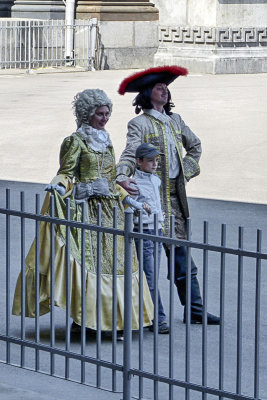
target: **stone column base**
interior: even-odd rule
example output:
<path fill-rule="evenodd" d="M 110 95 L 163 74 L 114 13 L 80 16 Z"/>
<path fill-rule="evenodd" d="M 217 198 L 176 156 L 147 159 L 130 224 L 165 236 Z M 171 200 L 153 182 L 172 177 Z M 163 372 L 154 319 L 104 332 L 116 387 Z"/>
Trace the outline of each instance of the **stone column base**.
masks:
<path fill-rule="evenodd" d="M 116 1 L 107 1 L 77 0 L 76 15 L 76 19 L 85 19 L 96 18 L 100 21 L 154 21 L 159 20 L 159 12 L 157 8 L 149 0 L 123 1 L 124 2 Z"/>
<path fill-rule="evenodd" d="M 187 68 L 189 72 L 200 73 L 222 74 L 229 73 L 263 73 L 267 72 L 267 28 L 220 28 L 188 27 L 184 28 L 160 27 L 160 43 L 158 51 L 155 56 L 154 61 L 154 65 L 173 64 L 180 65 Z"/>
<path fill-rule="evenodd" d="M 158 48 L 158 21 L 99 21 L 99 40 L 98 51 L 99 49 L 98 66 L 99 69 L 120 69 L 145 68 L 153 66 L 155 54 Z"/>
<path fill-rule="evenodd" d="M 49 19 L 65 19 L 65 6 L 62 0 L 16 0 L 11 3 L 14 3 L 11 9 L 11 18 L 28 18 L 48 20 Z"/>
<path fill-rule="evenodd" d="M 0 18 L 4 18 L 12 16 L 11 15 L 11 9 L 14 2 L 15 1 L 9 0 L 2 0 L 0 3 Z"/>

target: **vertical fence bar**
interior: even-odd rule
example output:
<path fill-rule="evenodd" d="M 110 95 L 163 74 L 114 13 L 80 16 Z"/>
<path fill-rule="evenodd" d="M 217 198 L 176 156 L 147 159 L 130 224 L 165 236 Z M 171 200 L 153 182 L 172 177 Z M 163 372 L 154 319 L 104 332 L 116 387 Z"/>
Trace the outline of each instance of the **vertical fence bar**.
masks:
<path fill-rule="evenodd" d="M 33 21 L 32 26 L 32 69 L 34 69 L 36 65 L 36 21 Z"/>
<path fill-rule="evenodd" d="M 66 334 L 65 349 L 68 353 L 70 350 L 70 303 L 71 299 L 70 292 L 70 227 L 68 223 L 66 226 L 66 251 L 65 255 L 66 259 Z M 65 360 L 65 379 L 69 379 L 70 373 L 70 368 L 69 361 L 70 361 L 68 357 L 66 357 Z M 66 219 L 69 223 L 70 219 L 70 198 L 66 198 L 68 199 L 65 199 L 66 207 Z"/>
<path fill-rule="evenodd" d="M 10 66 L 9 68 L 11 69 L 13 65 L 12 54 L 13 56 L 12 52 L 13 48 L 12 50 L 12 44 L 13 32 L 13 28 L 15 26 L 12 26 L 12 27 L 9 31 L 9 56 Z"/>
<path fill-rule="evenodd" d="M 6 26 L 5 21 L 1 21 L 2 30 L 1 37 L 3 45 L 5 42 L 6 44 L 5 36 Z M 3 68 L 7 69 L 6 68 L 5 57 L 5 51 L 4 44 L 2 48 L 1 47 L 2 56 L 1 60 L 3 61 Z"/>
<path fill-rule="evenodd" d="M 86 43 L 87 49 L 86 60 L 83 61 L 83 65 L 84 67 L 86 66 L 89 71 L 90 69 L 90 57 L 91 51 L 90 47 L 91 39 L 91 31 L 92 27 L 90 19 L 88 22 L 87 29 L 87 45 Z"/>
<path fill-rule="evenodd" d="M 143 248 L 143 239 L 139 239 L 137 242 L 138 244 L 137 249 L 138 253 L 139 267 L 139 320 L 139 370 L 143 370 L 144 364 L 144 355 L 143 340 L 144 336 L 143 329 L 143 287 L 144 283 L 143 274 L 143 263 L 144 259 Z M 139 400 L 143 399 L 144 393 L 144 381 L 142 375 L 139 378 Z M 143 215 L 142 211 L 139 211 L 138 230 L 141 233 L 143 233 Z"/>
<path fill-rule="evenodd" d="M 102 242 L 102 232 L 97 231 L 97 236 L 97 339 L 96 356 L 97 360 L 101 360 L 101 309 L 102 305 L 101 292 L 101 276 Z M 102 210 L 100 202 L 97 208 L 97 226 L 101 226 Z M 100 388 L 101 384 L 101 366 L 97 364 L 97 388 Z"/>
<path fill-rule="evenodd" d="M 9 337 L 10 335 L 10 215 L 6 214 L 6 336 Z M 7 341 L 6 346 L 6 363 L 10 365 L 10 343 L 11 342 Z M 6 209 L 10 211 L 10 189 L 6 189 Z"/>
<path fill-rule="evenodd" d="M 2 44 L 3 42 L 2 37 L 3 39 L 3 24 L 1 20 L 0 22 L 0 43 Z M 3 66 L 2 62 L 3 58 L 3 49 L 2 45 L 1 45 L 0 52 L 0 68 L 1 70 Z"/>
<path fill-rule="evenodd" d="M 40 41 L 40 21 L 38 21 L 37 24 L 37 61 L 36 59 L 37 63 L 37 67 L 40 67 L 41 63 L 40 65 L 40 45 L 39 47 Z"/>
<path fill-rule="evenodd" d="M 7 21 L 5 28 L 6 28 L 5 31 L 5 48 L 4 52 L 5 56 L 5 66 L 7 66 L 7 47 L 8 39 L 7 41 L 8 37 L 8 23 Z"/>
<path fill-rule="evenodd" d="M 85 356 L 86 342 L 86 300 L 85 296 L 86 292 L 86 286 L 85 263 L 85 259 L 86 237 L 86 232 L 83 226 L 81 232 L 81 291 L 82 289 L 81 298 L 81 309 L 82 313 L 81 324 L 81 354 Z M 81 383 L 85 383 L 85 362 L 81 360 Z M 86 205 L 84 201 L 82 204 L 82 222 L 84 225 L 86 218 L 86 211 L 85 209 Z"/>
<path fill-rule="evenodd" d="M 25 218 L 21 216 L 21 339 L 25 341 L 25 315 L 26 299 L 26 295 L 25 291 L 26 287 L 25 272 Z M 25 346 L 21 345 L 21 367 L 25 367 Z M 21 196 L 20 200 L 21 206 L 21 211 L 24 212 L 25 208 L 25 197 L 24 192 L 21 192 Z"/>
<path fill-rule="evenodd" d="M 37 344 L 40 343 L 40 319 L 39 321 L 40 315 L 39 301 L 40 293 L 40 221 L 36 218 L 35 225 L 35 238 L 36 236 L 35 243 L 35 341 Z M 35 350 L 35 370 L 38 371 L 40 370 L 40 355 L 39 350 L 37 347 Z M 38 217 L 40 214 L 40 195 L 36 193 L 36 216 Z"/>
<path fill-rule="evenodd" d="M 17 68 L 17 22 L 14 29 L 14 68 Z"/>
<path fill-rule="evenodd" d="M 59 20 L 54 20 L 54 25 L 52 30 L 51 45 L 51 55 L 50 66 L 54 67 L 58 67 L 58 36 L 59 32 L 60 22 Z"/>
<path fill-rule="evenodd" d="M 60 65 L 63 66 L 65 65 L 64 50 L 65 43 L 65 39 L 63 40 L 64 35 L 64 31 L 65 21 L 62 21 L 62 23 L 60 25 L 59 39 L 60 43 L 59 47 L 59 51 L 61 63 Z"/>
<path fill-rule="evenodd" d="M 84 22 L 83 29 L 83 42 L 82 57 L 82 61 L 81 59 L 79 63 L 80 67 L 82 64 L 84 67 L 85 59 L 85 53 L 86 39 L 87 37 L 86 32 L 88 32 L 88 21 L 84 21 L 83 24 Z M 85 24 L 85 23 L 87 23 L 87 28 Z"/>
<path fill-rule="evenodd" d="M 124 275 L 124 335 L 123 358 L 123 400 L 131 400 L 131 376 L 130 372 L 131 366 L 132 335 L 132 238 L 129 236 L 132 231 L 133 221 L 133 212 L 131 208 L 127 208 L 125 212 L 125 218 L 124 241 L 124 254 L 125 260 L 124 264 L 125 268 Z"/>
<path fill-rule="evenodd" d="M 170 327 L 169 340 L 169 378 L 173 379 L 174 373 L 174 273 L 175 251 L 175 247 L 173 244 L 170 246 L 169 265 L 169 272 L 170 286 L 169 309 L 169 323 Z M 175 237 L 175 222 L 173 214 L 170 218 L 170 237 L 173 238 Z M 173 385 L 169 384 L 169 400 L 173 400 L 174 398 L 173 389 Z"/>
<path fill-rule="evenodd" d="M 242 314 L 243 280 L 243 256 L 238 256 L 238 288 L 237 311 L 237 370 L 236 375 L 237 373 L 236 386 L 236 393 L 241 395 L 241 390 L 242 368 Z M 238 247 L 241 251 L 243 249 L 244 233 L 244 228 L 239 226 L 238 243 Z"/>
<path fill-rule="evenodd" d="M 94 69 L 95 71 L 95 66 L 96 48 L 97 30 L 98 27 L 97 18 L 93 18 L 92 21 L 91 32 L 91 36 L 90 41 L 91 39 L 90 46 L 90 62 L 92 72 Z"/>
<path fill-rule="evenodd" d="M 190 347 L 191 319 L 191 248 L 187 246 L 186 259 L 186 344 L 185 367 L 185 380 L 188 384 L 190 381 Z M 187 240 L 190 241 L 191 239 L 191 220 L 189 217 L 187 220 Z M 190 392 L 187 387 L 185 390 L 185 399 L 188 400 L 190 399 Z"/>
<path fill-rule="evenodd" d="M 26 69 L 27 67 L 27 59 L 28 51 L 29 47 L 27 39 L 28 37 L 28 26 L 27 21 L 25 21 L 24 26 L 24 41 L 25 45 L 24 50 L 24 65 Z"/>
<path fill-rule="evenodd" d="M 31 21 L 27 21 L 28 31 L 28 70 L 31 71 L 31 64 L 32 66 L 31 61 Z"/>
<path fill-rule="evenodd" d="M 65 65 L 64 55 L 63 46 L 64 48 L 63 41 L 64 43 L 63 38 L 64 34 L 65 26 L 66 25 L 62 24 L 60 26 L 60 51 L 61 65 Z"/>
<path fill-rule="evenodd" d="M 49 40 L 47 44 L 48 52 L 48 65 L 51 66 L 53 57 L 54 43 L 53 44 L 54 30 L 54 20 L 50 20 L 48 23 L 49 35 Z"/>
<path fill-rule="evenodd" d="M 0 40 L 2 44 L 4 43 L 3 39 L 3 35 L 4 25 L 3 21 L 0 21 Z M 1 55 L 0 62 L 1 60 L 0 64 L 0 68 L 4 68 L 4 62 L 2 65 L 3 59 L 4 61 L 3 52 L 3 44 L 0 49 L 0 57 Z"/>
<path fill-rule="evenodd" d="M 44 66 L 44 59 L 45 55 L 44 48 L 44 37 L 45 33 L 44 26 L 44 21 L 41 21 L 41 39 L 40 41 L 41 49 L 40 53 L 41 65 Z"/>
<path fill-rule="evenodd" d="M 260 367 L 259 369 L 260 355 L 260 321 L 261 299 L 261 259 L 257 258 L 256 261 L 256 284 L 255 307 L 255 341 L 254 372 L 254 395 L 255 399 L 259 399 L 259 375 Z M 257 232 L 257 252 L 261 254 L 262 248 L 262 231 L 258 229 Z"/>
<path fill-rule="evenodd" d="M 81 46 L 81 38 L 82 26 L 81 22 L 79 22 L 78 37 L 78 43 L 79 44 L 75 45 L 75 57 L 74 55 L 75 62 L 74 66 L 80 65 Z M 76 41 L 77 43 L 77 40 Z"/>
<path fill-rule="evenodd" d="M 55 345 L 55 318 L 54 314 L 55 292 L 55 288 L 54 284 L 55 278 L 55 225 L 52 221 L 50 224 L 50 250 L 51 248 L 50 255 L 50 346 L 52 349 Z M 54 195 L 50 195 L 50 215 L 53 219 L 55 215 L 55 200 Z M 53 351 L 51 351 L 50 356 L 50 374 L 54 376 L 55 370 L 55 360 Z"/>
<path fill-rule="evenodd" d="M 2 22 L 3 26 L 3 29 L 2 38 L 4 38 L 2 42 L 3 44 L 4 42 L 6 47 L 6 30 L 5 21 Z M 2 51 L 3 57 L 4 67 L 6 70 L 6 55 L 5 48 L 3 45 Z"/>
<path fill-rule="evenodd" d="M 224 327 L 225 305 L 225 254 L 223 251 L 221 254 L 221 260 L 220 267 L 221 265 L 220 278 L 220 318 L 221 324 L 220 322 L 219 343 L 219 389 L 223 391 L 224 385 Z M 221 232 L 221 246 L 224 247 L 226 246 L 226 225 L 222 223 Z M 219 399 L 221 400 L 224 398 L 220 395 Z"/>
<path fill-rule="evenodd" d="M 158 376 L 158 362 L 159 358 L 158 349 L 158 313 L 159 306 L 158 297 L 158 256 L 159 247 L 158 242 L 153 242 L 154 244 L 154 300 L 154 315 L 153 328 L 154 336 L 153 334 L 154 344 L 154 361 L 153 359 L 154 367 L 154 374 Z M 158 214 L 154 214 L 154 234 L 158 236 Z M 154 379 L 154 400 L 158 400 L 158 381 Z"/>
<path fill-rule="evenodd" d="M 13 23 L 10 27 L 9 32 L 9 67 L 11 70 L 12 66 L 12 40 L 13 26 L 14 26 Z"/>
<path fill-rule="evenodd" d="M 2 42 L 3 44 L 7 42 L 4 40 L 5 36 L 6 29 L 6 25 L 5 21 L 1 21 L 2 30 L 1 35 Z M 6 68 L 6 64 L 5 60 L 6 62 L 5 56 L 6 58 L 4 44 L 3 47 L 1 49 L 2 54 L 2 58 L 1 58 L 3 61 L 3 68 L 7 69 Z"/>
<path fill-rule="evenodd" d="M 10 48 L 10 37 L 12 29 L 12 24 L 10 24 L 7 28 L 7 35 L 6 35 L 7 37 L 6 48 L 7 64 L 8 68 L 11 68 L 11 57 L 9 52 Z"/>
<path fill-rule="evenodd" d="M 46 66 L 49 66 L 49 42 L 50 36 L 49 36 L 51 24 L 50 26 L 49 21 L 46 21 L 44 26 L 45 28 L 46 36 L 46 40 L 45 44 L 46 48 Z"/>
<path fill-rule="evenodd" d="M 22 43 L 23 29 L 20 22 L 19 23 L 19 59 L 20 61 L 19 68 L 22 68 Z"/>
<path fill-rule="evenodd" d="M 16 68 L 17 59 L 17 55 L 16 51 L 17 47 L 17 21 L 16 23 L 13 27 L 12 32 L 12 36 L 11 41 L 12 39 L 12 53 L 11 57 L 12 61 L 12 68 Z"/>
<path fill-rule="evenodd" d="M 59 63 L 58 62 L 58 39 L 59 25 L 59 21 L 56 21 L 56 34 L 55 49 L 55 53 L 56 65 L 57 67 Z M 52 64 L 53 66 L 53 63 Z"/>
<path fill-rule="evenodd" d="M 116 365 L 117 359 L 117 350 L 116 344 L 117 336 L 117 236 L 115 233 L 113 236 L 113 270 L 112 291 L 112 295 L 113 293 L 112 300 L 112 363 Z M 117 390 L 117 377 L 116 370 L 112 370 L 112 390 L 113 392 Z M 118 211 L 117 207 L 113 207 L 113 228 L 117 228 Z"/>
<path fill-rule="evenodd" d="M 202 384 L 205 388 L 207 385 L 207 306 L 208 284 L 208 250 L 204 249 L 203 252 L 203 303 L 202 326 Z M 204 230 L 203 234 L 204 238 L 204 244 L 208 244 L 208 222 L 204 220 Z M 207 393 L 203 392 L 202 395 L 202 399 L 205 400 L 207 399 Z"/>

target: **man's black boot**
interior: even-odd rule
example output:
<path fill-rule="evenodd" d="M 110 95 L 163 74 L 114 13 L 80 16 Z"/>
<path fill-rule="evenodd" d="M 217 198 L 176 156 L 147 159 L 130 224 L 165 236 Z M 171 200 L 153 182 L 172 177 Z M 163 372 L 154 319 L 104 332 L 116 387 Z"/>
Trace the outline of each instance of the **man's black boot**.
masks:
<path fill-rule="evenodd" d="M 194 313 L 192 310 L 191 312 L 191 324 L 201 324 L 203 323 L 202 312 L 200 313 Z M 209 313 L 207 313 L 207 324 L 212 325 L 220 325 L 220 319 L 219 317 Z M 186 323 L 186 319 L 185 310 L 184 312 L 183 323 Z"/>
<path fill-rule="evenodd" d="M 200 292 L 199 283 L 196 275 L 191 275 L 191 324 L 202 324 L 202 317 L 203 311 L 202 298 Z M 186 301 L 186 280 L 184 279 L 182 280 L 176 281 L 177 291 L 182 304 L 185 305 Z M 212 325 L 220 325 L 220 318 L 212 314 L 207 313 L 207 324 Z M 185 324 L 186 320 L 185 310 L 184 309 L 184 314 L 183 321 Z"/>

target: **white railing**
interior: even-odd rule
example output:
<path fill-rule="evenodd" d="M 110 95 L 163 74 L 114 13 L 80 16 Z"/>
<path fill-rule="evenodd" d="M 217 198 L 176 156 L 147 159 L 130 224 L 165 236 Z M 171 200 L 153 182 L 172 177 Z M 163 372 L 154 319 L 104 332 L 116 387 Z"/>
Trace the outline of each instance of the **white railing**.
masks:
<path fill-rule="evenodd" d="M 76 20 L 73 25 L 66 25 L 65 20 L 10 20 L 6 19 L 0 20 L 0 69 L 8 69 L 15 68 L 32 70 L 38 68 L 53 67 L 76 66 L 82 67 L 90 70 L 95 69 L 96 58 L 97 18 L 89 20 Z M 67 34 L 73 36 L 73 51 L 67 50 Z"/>

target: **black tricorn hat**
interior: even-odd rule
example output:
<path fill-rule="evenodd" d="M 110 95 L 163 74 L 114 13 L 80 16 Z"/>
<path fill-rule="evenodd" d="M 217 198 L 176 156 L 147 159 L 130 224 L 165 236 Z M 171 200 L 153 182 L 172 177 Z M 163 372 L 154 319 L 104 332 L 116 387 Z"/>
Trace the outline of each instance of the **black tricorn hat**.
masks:
<path fill-rule="evenodd" d="M 181 75 L 187 75 L 188 73 L 187 69 L 177 66 L 163 66 L 159 67 L 155 67 L 147 69 L 129 76 L 122 81 L 119 87 L 118 93 L 123 95 L 127 92 L 140 92 L 149 86 L 153 86 L 157 83 L 164 83 L 168 85 L 174 81 L 178 77 Z"/>

